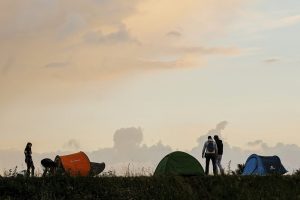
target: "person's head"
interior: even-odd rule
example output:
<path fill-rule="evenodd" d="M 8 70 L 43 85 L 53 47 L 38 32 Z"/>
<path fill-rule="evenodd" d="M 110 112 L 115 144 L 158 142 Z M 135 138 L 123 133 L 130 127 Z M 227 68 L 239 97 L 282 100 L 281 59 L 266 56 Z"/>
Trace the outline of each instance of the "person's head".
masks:
<path fill-rule="evenodd" d="M 32 147 L 32 143 L 28 142 L 26 146 L 26 147 L 31 148 Z"/>
<path fill-rule="evenodd" d="M 214 140 L 219 140 L 219 139 L 218 135 L 214 135 Z"/>
<path fill-rule="evenodd" d="M 212 137 L 210 136 L 208 136 L 208 140 L 212 139 Z"/>

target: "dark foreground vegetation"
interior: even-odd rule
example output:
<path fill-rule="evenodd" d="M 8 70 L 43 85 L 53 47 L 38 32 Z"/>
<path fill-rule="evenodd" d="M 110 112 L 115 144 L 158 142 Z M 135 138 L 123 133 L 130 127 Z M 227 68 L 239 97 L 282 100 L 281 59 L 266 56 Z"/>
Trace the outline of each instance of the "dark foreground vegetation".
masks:
<path fill-rule="evenodd" d="M 245 200 L 250 199 L 300 199 L 300 176 L 269 176 L 261 177 L 223 176 L 219 176 L 215 177 L 211 176 L 201 177 L 105 177 L 89 178 L 79 177 L 75 178 L 67 177 L 26 178 L 22 177 L 0 177 L 0 200 L 25 199 L 42 199 L 46 200 L 65 199 L 154 199 L 160 200 L 167 199 L 189 200 L 196 199 L 241 199 Z"/>

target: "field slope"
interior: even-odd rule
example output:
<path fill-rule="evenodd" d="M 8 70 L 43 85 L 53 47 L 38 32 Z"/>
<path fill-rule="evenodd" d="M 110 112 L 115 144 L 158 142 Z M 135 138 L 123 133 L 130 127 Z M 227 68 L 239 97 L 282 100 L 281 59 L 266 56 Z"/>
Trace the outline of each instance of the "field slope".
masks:
<path fill-rule="evenodd" d="M 10 199 L 52 199 L 117 199 L 155 199 L 159 200 L 168 199 L 182 200 L 187 199 L 191 200 L 196 199 L 241 199 L 245 200 L 250 199 L 300 199 L 300 176 L 276 176 L 254 177 L 228 176 L 208 176 L 204 177 L 103 177 L 91 178 L 76 177 L 78 178 L 62 177 L 32 178 L 14 177 L 0 177 L 0 200 Z"/>

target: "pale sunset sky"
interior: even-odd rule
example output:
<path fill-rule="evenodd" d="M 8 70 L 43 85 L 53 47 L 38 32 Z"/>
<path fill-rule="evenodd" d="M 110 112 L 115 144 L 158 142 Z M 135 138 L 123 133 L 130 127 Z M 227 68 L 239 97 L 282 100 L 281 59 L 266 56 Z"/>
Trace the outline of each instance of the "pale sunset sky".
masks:
<path fill-rule="evenodd" d="M 69 141 L 75 142 L 84 151 L 94 151 L 100 148 L 108 148 L 113 146 L 115 130 L 130 127 L 140 127 L 143 133 L 143 144 L 150 146 L 160 142 L 174 149 L 189 151 L 198 144 L 196 139 L 204 135 L 222 121 L 229 122 L 222 133 L 222 137 L 228 144 L 244 149 L 252 149 L 248 142 L 261 141 L 270 146 L 279 144 L 300 146 L 300 56 L 300 0 L 127 0 L 0 0 L 0 150 L 23 150 L 28 140 L 33 143 L 33 151 L 38 153 L 63 151 Z"/>

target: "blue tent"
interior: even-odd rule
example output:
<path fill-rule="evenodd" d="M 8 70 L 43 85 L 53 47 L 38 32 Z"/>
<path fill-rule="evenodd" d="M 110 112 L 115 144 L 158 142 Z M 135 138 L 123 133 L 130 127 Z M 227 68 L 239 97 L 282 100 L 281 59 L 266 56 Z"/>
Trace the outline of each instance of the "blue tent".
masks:
<path fill-rule="evenodd" d="M 277 156 L 261 156 L 254 154 L 253 154 L 249 156 L 245 164 L 245 167 L 243 171 L 242 175 L 260 175 L 279 174 L 285 174 L 287 171 L 281 163 L 280 158 Z"/>

